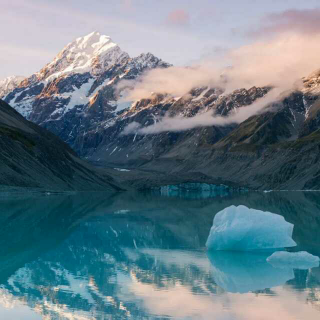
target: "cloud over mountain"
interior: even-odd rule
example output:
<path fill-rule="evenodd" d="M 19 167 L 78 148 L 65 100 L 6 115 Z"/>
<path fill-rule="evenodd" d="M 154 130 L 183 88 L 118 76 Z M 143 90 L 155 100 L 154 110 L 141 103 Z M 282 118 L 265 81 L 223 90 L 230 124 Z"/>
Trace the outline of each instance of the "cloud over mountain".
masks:
<path fill-rule="evenodd" d="M 186 25 L 190 22 L 190 18 L 189 14 L 186 10 L 182 9 L 176 9 L 178 10 L 171 11 L 168 15 L 166 21 L 167 24 L 170 25 L 182 26 Z"/>

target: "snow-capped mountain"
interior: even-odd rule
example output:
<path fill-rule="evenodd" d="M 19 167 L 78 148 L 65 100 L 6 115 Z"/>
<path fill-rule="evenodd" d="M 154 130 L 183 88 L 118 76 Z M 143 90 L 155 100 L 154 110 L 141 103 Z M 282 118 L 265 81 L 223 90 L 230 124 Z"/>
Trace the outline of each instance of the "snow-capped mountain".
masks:
<path fill-rule="evenodd" d="M 93 32 L 83 37 L 78 38 L 74 41 L 70 43 L 55 57 L 53 61 L 45 66 L 37 75 L 38 80 L 45 80 L 49 82 L 53 79 L 72 73 L 80 73 L 82 74 L 88 72 L 94 75 L 99 75 L 102 73 L 112 65 L 116 64 L 120 64 L 129 58 L 128 54 L 122 51 L 116 43 L 114 43 L 110 37 L 103 35 L 97 32 Z"/>
<path fill-rule="evenodd" d="M 143 54 L 136 58 L 132 58 L 108 37 L 96 32 L 94 32 L 84 37 L 78 38 L 66 46 L 54 59 L 38 72 L 23 81 L 18 88 L 6 96 L 5 100 L 24 116 L 38 123 L 45 121 L 56 120 L 70 111 L 75 107 L 83 106 L 96 101 L 99 92 L 103 89 L 109 88 L 108 101 L 104 98 L 104 102 L 111 102 L 108 109 L 115 111 L 117 106 L 117 97 L 114 89 L 117 82 L 122 78 L 127 78 L 131 79 L 135 77 L 147 68 L 164 67 L 169 65 L 150 54 Z"/>
<path fill-rule="evenodd" d="M 7 94 L 16 88 L 25 78 L 26 77 L 20 76 L 10 76 L 2 80 L 0 80 L 0 98 L 4 97 Z"/>
<path fill-rule="evenodd" d="M 116 86 L 120 79 L 134 79 L 147 69 L 168 67 L 168 64 L 149 53 L 132 58 L 108 37 L 94 32 L 70 43 L 49 63 L 38 72 L 26 79 L 16 88 L 6 96 L 5 100 L 19 112 L 28 119 L 49 129 L 71 145 L 73 140 L 83 131 L 99 126 L 101 122 L 109 121 L 115 117 L 117 112 L 130 106 L 130 103 L 120 103 L 121 92 L 116 91 Z"/>
<path fill-rule="evenodd" d="M 123 51 L 108 37 L 95 32 L 70 43 L 58 54 L 54 60 L 37 73 L 26 79 L 5 97 L 5 101 L 30 120 L 48 129 L 70 145 L 79 155 L 99 165 L 125 168 L 141 166 L 150 172 L 159 171 L 174 174 L 181 177 L 181 182 L 199 180 L 199 172 L 204 176 L 203 181 L 234 183 L 242 186 L 249 184 L 255 188 L 275 188 L 279 187 L 320 188 L 320 169 L 318 165 L 316 150 L 320 125 L 320 77 L 318 71 L 303 79 L 304 88 L 291 93 L 267 112 L 253 116 L 242 123 L 223 126 L 207 126 L 179 132 L 165 132 L 147 135 L 123 134 L 124 129 L 134 122 L 146 127 L 156 122 L 164 115 L 187 117 L 191 117 L 209 110 L 218 115 L 225 116 L 237 108 L 244 108 L 269 92 L 269 87 L 262 88 L 238 89 L 228 94 L 219 88 L 203 87 L 195 88 L 180 98 L 154 93 L 152 98 L 126 102 L 118 85 L 122 79 L 135 80 L 145 71 L 155 68 L 168 68 L 169 64 L 149 53 L 133 58 Z M 304 145 L 304 156 L 296 157 L 294 147 Z M 282 152 L 274 152 L 274 148 L 280 148 Z M 292 158 L 297 162 L 290 167 Z M 256 169 L 247 171 L 249 165 Z M 308 154 L 308 159 L 303 158 Z"/>
<path fill-rule="evenodd" d="M 75 149 L 81 156 L 98 163 L 107 165 L 115 163 L 123 164 L 128 163 L 139 163 L 147 161 L 168 150 L 175 142 L 176 137 L 195 148 L 204 137 L 199 133 L 190 135 L 190 132 L 174 133 L 167 133 L 146 136 L 122 135 L 123 129 L 133 121 L 146 125 L 150 124 L 166 114 L 191 117 L 197 114 L 211 109 L 221 115 L 226 115 L 232 110 L 239 107 L 248 105 L 266 93 L 268 89 L 253 88 L 249 90 L 239 89 L 228 95 L 223 95 L 223 90 L 207 87 L 195 88 L 183 97 L 177 97 L 155 94 L 152 98 L 129 102 L 123 101 L 122 97 L 123 93 L 116 88 L 119 81 L 125 79 L 129 80 L 136 79 L 145 71 L 155 68 L 165 68 L 171 66 L 149 53 L 132 58 L 108 37 L 94 32 L 68 44 L 54 59 L 41 70 L 22 82 L 20 86 L 8 94 L 5 98 L 7 102 L 28 119 L 48 129 L 60 137 Z M 222 128 L 214 127 L 205 130 L 208 139 L 212 142 L 217 141 L 234 127 L 230 126 Z M 198 132 L 202 129 L 191 131 Z"/>

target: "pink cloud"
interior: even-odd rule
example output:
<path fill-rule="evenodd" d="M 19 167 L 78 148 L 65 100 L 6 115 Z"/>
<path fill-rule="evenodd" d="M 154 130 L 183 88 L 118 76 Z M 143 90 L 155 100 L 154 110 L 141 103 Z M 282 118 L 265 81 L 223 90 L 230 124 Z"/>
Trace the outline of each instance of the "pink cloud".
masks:
<path fill-rule="evenodd" d="M 189 24 L 190 20 L 190 18 L 189 13 L 182 9 L 178 9 L 169 13 L 166 20 L 167 24 L 179 26 L 183 26 Z"/>
<path fill-rule="evenodd" d="M 315 9 L 311 9 L 297 10 L 293 9 L 284 11 L 280 13 L 269 14 L 264 18 L 261 26 L 256 30 L 249 34 L 256 37 L 267 35 L 277 34 L 287 32 L 291 32 L 306 34 L 315 34 L 320 32 L 320 7 Z"/>

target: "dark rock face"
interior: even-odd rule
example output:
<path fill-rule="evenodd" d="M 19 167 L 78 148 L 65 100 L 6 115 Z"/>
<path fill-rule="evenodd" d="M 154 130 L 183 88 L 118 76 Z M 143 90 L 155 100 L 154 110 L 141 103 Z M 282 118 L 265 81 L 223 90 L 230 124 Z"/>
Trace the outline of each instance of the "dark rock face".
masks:
<path fill-rule="evenodd" d="M 17 112 L 4 102 L 0 100 L 0 146 L 1 150 L 0 159 L 0 188 L 5 189 L 15 187 L 26 187 L 41 190 L 98 190 L 115 191 L 120 189 L 111 177 L 104 172 L 98 170 L 78 158 L 72 149 L 58 138 L 48 131 L 26 120 Z"/>

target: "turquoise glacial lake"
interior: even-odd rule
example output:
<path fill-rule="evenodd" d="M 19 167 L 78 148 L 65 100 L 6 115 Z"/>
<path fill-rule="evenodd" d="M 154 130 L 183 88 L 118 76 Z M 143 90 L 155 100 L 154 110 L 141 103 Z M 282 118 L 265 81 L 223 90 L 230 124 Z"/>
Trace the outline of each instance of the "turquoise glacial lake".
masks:
<path fill-rule="evenodd" d="M 205 245 L 215 214 L 232 205 L 241 205 L 282 215 L 289 222 L 294 224 L 293 238 L 298 245 L 293 251 L 305 250 L 314 255 L 320 256 L 320 192 L 310 192 L 186 192 L 168 190 L 163 192 L 106 194 L 101 193 L 47 194 L 0 194 L 0 320 L 66 319 L 71 320 L 112 319 L 206 319 L 229 320 L 268 320 L 272 319 L 291 320 L 320 320 L 320 268 L 303 269 L 277 268 L 267 263 L 268 252 L 207 252 Z"/>

